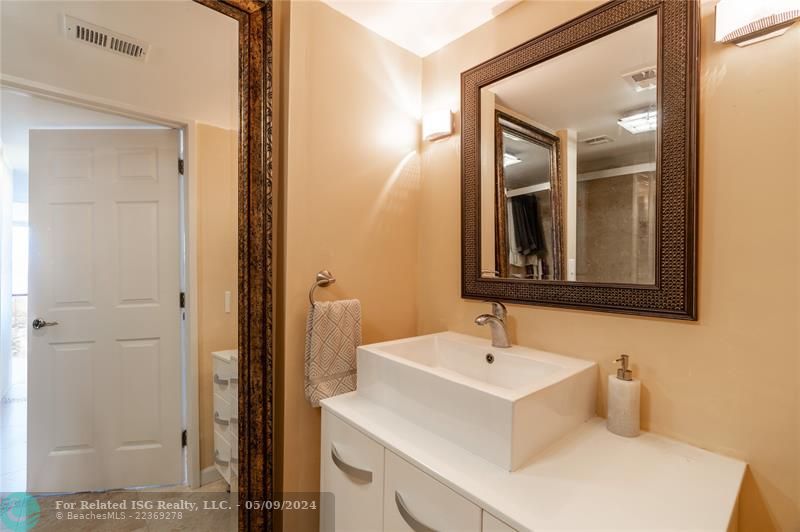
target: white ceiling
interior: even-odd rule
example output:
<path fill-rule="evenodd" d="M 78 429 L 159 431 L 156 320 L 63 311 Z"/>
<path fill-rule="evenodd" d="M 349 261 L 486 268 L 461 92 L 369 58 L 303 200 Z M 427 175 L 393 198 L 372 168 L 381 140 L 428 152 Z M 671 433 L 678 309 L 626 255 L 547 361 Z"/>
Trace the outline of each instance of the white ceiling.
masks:
<path fill-rule="evenodd" d="M 390 41 L 421 57 L 425 57 L 488 21 L 519 2 L 519 0 L 328 0 L 322 0 L 329 6 Z"/>
<path fill-rule="evenodd" d="M 535 66 L 486 88 L 495 93 L 498 103 L 517 112 L 554 131 L 567 128 L 577 130 L 579 170 L 582 163 L 615 157 L 627 157 L 632 154 L 654 149 L 655 132 L 632 135 L 617 124 L 618 119 L 627 113 L 656 104 L 656 90 L 650 90 L 637 93 L 629 83 L 623 79 L 622 75 L 657 64 L 657 22 L 654 16 Z M 599 135 L 609 135 L 615 142 L 590 147 L 579 141 Z"/>
<path fill-rule="evenodd" d="M 3 158 L 13 171 L 27 176 L 28 170 L 28 130 L 33 129 L 126 128 L 148 128 L 159 127 L 118 116 L 94 111 L 45 99 L 5 88 L 0 91 L 0 139 L 3 149 Z"/>

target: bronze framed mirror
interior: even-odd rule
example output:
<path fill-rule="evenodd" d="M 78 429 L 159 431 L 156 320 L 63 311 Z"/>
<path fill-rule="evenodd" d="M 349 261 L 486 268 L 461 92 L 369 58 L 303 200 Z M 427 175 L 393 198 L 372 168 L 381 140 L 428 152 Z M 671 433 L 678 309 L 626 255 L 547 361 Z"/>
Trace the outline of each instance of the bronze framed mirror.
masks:
<path fill-rule="evenodd" d="M 238 21 L 239 31 L 239 112 L 240 116 L 238 210 L 239 323 L 238 328 L 238 439 L 239 499 L 245 501 L 270 501 L 273 494 L 273 340 L 272 229 L 273 225 L 272 136 L 272 3 L 258 0 L 195 0 Z M 238 530 L 272 530 L 275 517 L 272 511 L 249 508 L 244 504 L 239 504 Z"/>
<path fill-rule="evenodd" d="M 462 297 L 467 298 L 692 320 L 697 316 L 696 295 L 698 1 L 614 0 L 466 71 L 461 74 L 462 128 Z"/>

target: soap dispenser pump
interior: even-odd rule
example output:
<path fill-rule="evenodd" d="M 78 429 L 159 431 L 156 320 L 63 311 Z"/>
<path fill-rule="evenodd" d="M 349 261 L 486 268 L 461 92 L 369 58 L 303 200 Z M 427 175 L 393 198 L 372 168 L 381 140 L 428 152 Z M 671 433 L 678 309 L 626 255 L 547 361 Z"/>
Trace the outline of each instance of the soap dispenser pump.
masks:
<path fill-rule="evenodd" d="M 627 354 L 623 354 L 614 362 L 619 362 L 621 363 L 620 367 L 617 371 L 617 379 L 628 381 L 632 381 L 632 372 L 629 368 L 629 357 Z"/>
<path fill-rule="evenodd" d="M 629 356 L 623 353 L 615 362 L 621 363 L 615 375 L 608 375 L 608 408 L 607 429 L 613 433 L 627 437 L 634 437 L 640 435 L 640 402 L 641 382 L 633 377 L 632 371 L 629 367 Z"/>

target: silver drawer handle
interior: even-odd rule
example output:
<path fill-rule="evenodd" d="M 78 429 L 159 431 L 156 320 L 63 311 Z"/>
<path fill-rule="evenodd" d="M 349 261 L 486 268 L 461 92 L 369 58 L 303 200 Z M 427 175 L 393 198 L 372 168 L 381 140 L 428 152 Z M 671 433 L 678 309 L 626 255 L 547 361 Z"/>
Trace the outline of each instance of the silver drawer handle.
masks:
<path fill-rule="evenodd" d="M 225 386 L 229 384 L 229 380 L 227 379 L 221 379 L 215 372 L 213 379 L 214 383 L 216 384 Z"/>
<path fill-rule="evenodd" d="M 425 525 L 412 515 L 410 511 L 407 507 L 400 493 L 396 491 L 395 494 L 395 499 L 398 510 L 401 515 L 410 528 L 416 532 L 436 532 L 436 530 Z"/>
<path fill-rule="evenodd" d="M 331 457 L 333 461 L 340 470 L 352 477 L 365 482 L 370 483 L 372 482 L 373 474 L 371 471 L 359 468 L 349 464 L 342 459 L 333 443 L 331 445 Z"/>
<path fill-rule="evenodd" d="M 222 467 L 226 467 L 229 465 L 229 461 L 226 461 L 219 458 L 219 451 L 215 449 L 215 456 L 214 460 L 216 464 Z"/>
<path fill-rule="evenodd" d="M 222 426 L 228 426 L 229 424 L 229 420 L 227 420 L 220 418 L 218 413 L 219 412 L 215 411 L 214 416 L 214 422 Z"/>

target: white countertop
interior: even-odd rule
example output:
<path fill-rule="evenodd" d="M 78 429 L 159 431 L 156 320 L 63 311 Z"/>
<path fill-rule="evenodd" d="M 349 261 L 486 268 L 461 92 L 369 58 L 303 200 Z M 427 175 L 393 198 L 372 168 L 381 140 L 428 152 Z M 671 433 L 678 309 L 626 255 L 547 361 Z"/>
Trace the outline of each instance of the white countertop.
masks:
<path fill-rule="evenodd" d="M 727 530 L 737 499 L 746 464 L 653 433 L 644 433 L 636 438 L 625 438 L 607 432 L 603 418 L 594 418 L 534 458 L 528 465 L 510 473 L 352 392 L 322 401 L 323 407 L 471 501 L 519 530 L 719 530 Z"/>

